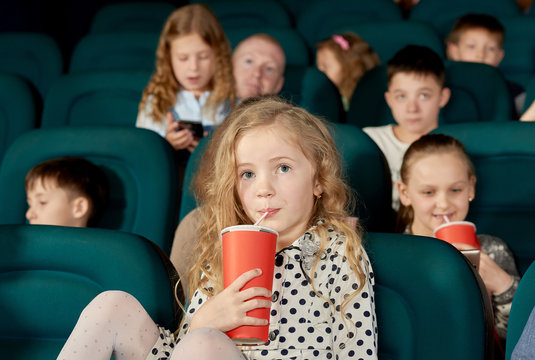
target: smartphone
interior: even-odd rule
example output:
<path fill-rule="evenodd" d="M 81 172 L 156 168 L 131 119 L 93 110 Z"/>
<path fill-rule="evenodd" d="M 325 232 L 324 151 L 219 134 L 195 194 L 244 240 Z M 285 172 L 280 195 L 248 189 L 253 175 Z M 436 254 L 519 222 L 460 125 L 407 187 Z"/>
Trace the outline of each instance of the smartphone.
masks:
<path fill-rule="evenodd" d="M 176 120 L 179 124 L 178 130 L 187 129 L 189 129 L 192 133 L 195 138 L 202 138 L 204 135 L 204 130 L 203 126 L 201 122 L 194 121 L 181 119 L 177 119 L 179 120 Z"/>
<path fill-rule="evenodd" d="M 480 250 L 476 249 L 472 249 L 470 250 L 461 250 L 461 253 L 471 262 L 474 267 L 477 272 L 479 268 L 480 256 Z"/>

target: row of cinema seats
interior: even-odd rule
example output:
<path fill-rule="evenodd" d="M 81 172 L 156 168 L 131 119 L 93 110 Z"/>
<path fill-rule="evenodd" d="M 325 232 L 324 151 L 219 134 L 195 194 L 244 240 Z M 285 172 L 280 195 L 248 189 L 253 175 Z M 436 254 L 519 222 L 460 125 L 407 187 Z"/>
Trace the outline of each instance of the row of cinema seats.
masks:
<path fill-rule="evenodd" d="M 0 355 L 3 359 L 36 360 L 50 360 L 55 359 L 84 306 L 97 294 L 105 290 L 120 290 L 129 292 L 138 298 L 156 322 L 175 330 L 182 314 L 173 302 L 176 274 L 152 243 L 140 236 L 112 230 L 20 225 L 0 225 L 0 301 L 2 308 L 0 315 Z M 453 247 L 439 240 L 399 234 L 367 233 L 366 246 L 373 265 L 376 284 L 376 300 L 379 334 L 379 358 L 396 360 L 443 359 L 490 359 L 492 339 L 490 306 L 472 267 Z M 180 292 L 177 297 L 182 300 Z"/>
<path fill-rule="evenodd" d="M 70 125 L 119 125 L 134 126 L 143 89 L 150 78 L 150 70 L 110 70 L 106 71 L 82 71 L 63 75 L 56 79 L 47 91 L 43 111 L 30 85 L 13 75 L 0 73 L 0 90 L 4 95 L 0 102 L 1 113 L 0 126 L 9 130 L 0 140 L 0 158 L 7 145 L 22 132 L 38 127 L 46 128 Z M 342 113 L 341 104 L 337 90 L 324 74 L 311 66 L 289 65 L 285 75 L 285 84 L 280 95 L 334 123 L 345 122 L 361 127 L 381 125 L 394 122 L 383 95 L 386 88 L 386 73 L 384 65 L 367 72 L 358 85 L 352 98 L 350 111 L 345 119 Z M 447 62 L 446 67 L 446 85 L 452 89 L 452 97 L 441 113 L 441 125 L 464 122 L 509 121 L 512 117 L 512 104 L 508 96 L 508 90 L 503 78 L 496 69 L 482 64 Z M 525 109 L 535 98 L 535 76 L 527 88 Z M 94 58 L 90 58 L 93 64 L 106 63 L 105 59 L 101 62 Z"/>
<path fill-rule="evenodd" d="M 258 1 L 253 4 L 242 0 L 208 0 L 199 2 L 205 3 L 213 9 L 227 32 L 244 28 L 276 28 L 294 31 L 305 41 L 309 55 L 313 55 L 316 43 L 336 33 L 352 31 L 360 35 L 378 52 L 380 58 L 384 63 L 391 57 L 384 50 L 398 42 L 397 38 L 405 38 L 415 44 L 426 44 L 443 56 L 444 40 L 456 18 L 469 12 L 487 13 L 500 19 L 506 29 L 504 48 L 507 55 L 500 66 L 508 78 L 525 85 L 525 80 L 535 75 L 533 60 L 533 49 L 535 45 L 530 35 L 535 27 L 532 16 L 522 15 L 513 0 L 499 0 L 488 6 L 481 6 L 480 0 L 448 2 L 429 2 L 416 4 L 409 19 L 403 19 L 397 5 L 388 0 L 374 1 L 366 0 L 350 1 L 344 0 L 307 2 L 305 6 L 301 5 L 298 13 L 293 13 L 288 4 L 282 4 L 273 0 Z M 100 10 L 93 20 L 89 35 L 131 32 L 159 32 L 166 16 L 173 8 L 170 4 L 160 3 L 124 3 L 108 5 Z M 309 65 L 313 64 L 313 57 L 309 57 Z"/>
<path fill-rule="evenodd" d="M 24 176 L 31 167 L 44 160 L 64 156 L 83 156 L 101 166 L 109 176 L 112 197 L 111 206 L 99 225 L 103 227 L 133 232 L 153 240 L 168 254 L 178 219 L 183 217 L 196 205 L 191 193 L 190 182 L 208 139 L 203 139 L 188 164 L 183 189 L 176 188 L 176 171 L 173 152 L 168 143 L 154 132 L 129 126 L 81 125 L 44 128 L 28 131 L 14 140 L 7 150 L 0 167 L 0 223 L 15 224 L 25 223 L 26 199 L 24 191 Z M 499 236 L 511 246 L 522 272 L 535 257 L 535 248 L 530 240 L 530 220 L 535 214 L 535 191 L 530 180 L 535 174 L 535 148 L 532 143 L 535 136 L 535 124 L 510 121 L 466 123 L 439 126 L 435 131 L 449 134 L 459 139 L 466 147 L 474 162 L 479 180 L 476 185 L 477 196 L 472 203 L 469 218 L 477 224 L 479 232 Z M 360 200 L 355 214 L 369 231 L 393 232 L 394 217 L 390 208 L 391 185 L 389 172 L 382 154 L 373 141 L 358 127 L 350 124 L 331 124 L 343 161 L 347 178 Z"/>
<path fill-rule="evenodd" d="M 150 74 L 154 67 L 154 57 L 158 36 L 165 18 L 175 7 L 168 3 L 126 2 L 106 6 L 96 15 L 89 33 L 79 40 L 70 57 L 63 59 L 58 47 L 52 38 L 44 34 L 28 33 L 0 33 L 0 68 L 2 72 L 14 73 L 22 77 L 32 85 L 42 103 L 53 83 L 63 74 L 116 70 L 125 71 L 145 71 Z M 232 0 L 207 2 L 219 13 L 232 47 L 251 33 L 268 32 L 280 41 L 288 57 L 288 68 L 283 95 L 300 105 L 311 106 L 315 101 L 301 100 L 303 74 L 314 66 L 315 43 L 333 33 L 352 30 L 367 40 L 377 52 L 383 64 L 398 50 L 408 44 L 426 45 L 444 57 L 444 38 L 432 27 L 434 23 L 427 23 L 421 20 L 404 20 L 395 16 L 386 16 L 386 6 L 380 11 L 374 10 L 377 6 L 374 2 L 362 0 L 357 2 L 335 1 L 321 14 L 321 22 L 317 22 L 319 9 L 326 7 L 324 2 L 318 1 L 302 15 L 303 19 L 309 18 L 314 25 L 310 30 L 303 30 L 311 26 L 284 26 L 279 21 L 271 22 L 274 18 L 262 5 L 246 6 L 247 2 Z M 529 15 L 503 18 L 506 29 L 505 50 L 506 55 L 499 68 L 507 78 L 527 87 L 529 80 L 535 76 L 535 42 L 530 35 L 535 31 L 535 23 Z M 245 15 L 230 16 L 238 10 L 259 12 L 265 19 L 249 23 L 240 21 Z M 339 121 L 340 109 L 326 107 L 329 102 L 325 101 L 323 107 L 311 108 L 335 121 Z M 493 87 L 499 76 L 491 71 L 469 69 L 478 80 L 491 72 L 489 82 Z M 467 103 L 472 115 L 474 106 L 464 93 L 459 101 L 463 104 Z M 264 0 L 268 7 L 275 8 L 277 3 L 271 0 Z M 359 101 L 355 101 L 354 111 L 360 112 Z M 511 11 L 504 11 L 502 16 L 512 16 Z M 358 122 L 358 117 L 349 114 L 353 122 Z M 343 13 L 336 9 L 344 5 Z M 325 93 L 329 94 L 332 89 L 326 89 Z M 321 86 L 329 86 L 320 81 Z"/>
<path fill-rule="evenodd" d="M 151 242 L 142 237 L 129 233 L 101 229 L 19 225 L 0 225 L 0 302 L 3 310 L 0 314 L 0 356 L 5 359 L 34 360 L 50 360 L 55 359 L 84 306 L 97 294 L 106 290 L 120 290 L 133 294 L 157 323 L 172 329 L 176 329 L 182 314 L 174 298 L 184 301 L 180 287 L 176 287 L 177 275 L 166 256 Z M 366 233 L 365 245 L 374 268 L 376 309 L 379 333 L 379 359 L 401 360 L 454 359 L 466 360 L 491 359 L 493 351 L 493 330 L 491 305 L 480 279 L 466 259 L 450 245 L 436 239 L 400 234 Z M 518 339 L 531 310 L 535 304 L 535 262 L 522 278 L 513 303 L 507 341 L 507 360 Z"/>

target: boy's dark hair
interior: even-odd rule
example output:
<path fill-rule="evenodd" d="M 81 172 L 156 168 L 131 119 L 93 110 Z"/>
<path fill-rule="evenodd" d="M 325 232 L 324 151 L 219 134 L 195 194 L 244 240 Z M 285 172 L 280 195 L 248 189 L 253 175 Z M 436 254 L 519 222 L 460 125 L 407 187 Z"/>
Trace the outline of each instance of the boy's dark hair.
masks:
<path fill-rule="evenodd" d="M 101 216 L 108 204 L 109 190 L 109 186 L 107 178 L 101 168 L 86 159 L 77 157 L 63 157 L 42 162 L 33 167 L 27 174 L 25 178 L 25 185 L 26 191 L 33 188 L 36 181 L 41 180 L 41 181 L 50 180 L 55 181 L 58 187 L 72 192 L 78 196 L 82 196 L 87 198 L 89 202 L 89 209 L 88 226 L 94 226 Z"/>
<path fill-rule="evenodd" d="M 439 84 L 444 87 L 445 70 L 442 58 L 434 51 L 428 47 L 415 45 L 409 45 L 398 51 L 388 62 L 387 67 L 388 83 L 389 85 L 394 75 L 401 73 L 411 73 L 426 76 L 430 75 L 434 76 Z"/>
<path fill-rule="evenodd" d="M 464 31 L 474 29 L 484 29 L 497 36 L 500 47 L 503 47 L 505 31 L 504 27 L 496 17 L 485 14 L 469 13 L 458 18 L 452 28 L 451 32 L 447 37 L 446 42 L 457 44 L 459 41 L 461 35 Z"/>

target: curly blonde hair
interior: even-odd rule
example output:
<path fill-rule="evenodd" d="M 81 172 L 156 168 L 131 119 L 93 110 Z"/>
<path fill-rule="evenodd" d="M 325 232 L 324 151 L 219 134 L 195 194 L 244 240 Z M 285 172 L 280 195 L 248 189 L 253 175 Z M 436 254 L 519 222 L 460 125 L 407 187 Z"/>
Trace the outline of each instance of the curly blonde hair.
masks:
<path fill-rule="evenodd" d="M 358 82 L 367 71 L 380 64 L 379 57 L 370 45 L 361 37 L 353 33 L 348 32 L 340 35 L 348 44 L 349 48 L 345 51 L 340 44 L 335 41 L 333 37 L 326 39 L 316 44 L 318 51 L 322 49 L 327 49 L 331 50 L 335 57 L 340 62 L 342 69 L 342 82 L 338 88 L 340 94 L 349 100 Z"/>
<path fill-rule="evenodd" d="M 222 28 L 214 13 L 207 6 L 200 4 L 191 4 L 179 8 L 170 14 L 161 33 L 156 53 L 156 65 L 155 70 L 148 84 L 145 88 L 139 107 L 139 111 L 145 111 L 150 94 L 151 96 L 151 115 L 155 122 L 163 121 L 166 114 L 176 101 L 176 95 L 181 86 L 174 75 L 171 63 L 170 48 L 171 42 L 178 37 L 191 34 L 198 34 L 213 51 L 215 58 L 215 72 L 211 82 L 213 90 L 206 104 L 209 114 L 215 114 L 215 109 L 229 99 L 232 106 L 235 102 L 235 92 L 231 58 L 231 48 Z"/>
<path fill-rule="evenodd" d="M 195 192 L 200 205 L 200 216 L 199 239 L 195 251 L 196 262 L 189 273 L 189 289 L 200 289 L 210 297 L 223 290 L 222 267 L 222 249 L 219 238 L 221 230 L 232 225 L 249 224 L 253 222 L 246 214 L 240 202 L 236 186 L 237 181 L 235 147 L 238 140 L 253 129 L 275 124 L 286 130 L 287 134 L 314 166 L 316 179 L 323 188 L 322 197 L 315 204 L 308 226 L 316 225 L 316 229 L 321 239 L 320 248 L 312 269 L 314 271 L 320 256 L 327 245 L 328 229 L 331 227 L 346 235 L 346 255 L 352 269 L 359 278 L 360 287 L 350 296 L 345 299 L 342 308 L 361 290 L 365 283 L 366 273 L 358 263 L 362 258 L 360 228 L 357 232 L 345 222 L 354 205 L 353 196 L 347 184 L 343 181 L 337 149 L 325 122 L 310 114 L 306 110 L 292 105 L 276 97 L 270 96 L 247 99 L 237 106 L 222 125 L 216 130 L 203 158 L 195 178 Z M 214 288 L 205 288 L 208 281 L 214 284 Z M 322 218 L 325 222 L 318 222 Z M 199 277 L 202 272 L 205 276 Z"/>

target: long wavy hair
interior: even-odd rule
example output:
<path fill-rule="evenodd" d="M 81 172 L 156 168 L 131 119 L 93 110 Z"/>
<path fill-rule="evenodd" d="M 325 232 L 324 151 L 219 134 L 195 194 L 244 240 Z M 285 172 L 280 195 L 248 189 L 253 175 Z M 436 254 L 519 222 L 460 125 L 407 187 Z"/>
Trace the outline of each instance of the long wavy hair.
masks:
<path fill-rule="evenodd" d="M 349 49 L 345 50 L 331 37 L 316 44 L 318 50 L 326 48 L 331 50 L 335 57 L 340 63 L 342 67 L 342 82 L 338 87 L 339 93 L 349 100 L 358 82 L 367 71 L 380 64 L 379 57 L 370 45 L 361 37 L 353 33 L 348 32 L 340 35 L 347 42 Z"/>
<path fill-rule="evenodd" d="M 461 160 L 465 163 L 469 178 L 475 177 L 475 168 L 463 144 L 458 140 L 453 137 L 443 134 L 428 134 L 423 136 L 419 139 L 411 144 L 404 155 L 400 172 L 402 182 L 407 185 L 410 178 L 411 170 L 414 163 L 426 156 L 441 154 L 457 154 Z M 406 206 L 400 203 L 396 224 L 396 232 L 405 232 L 407 226 L 411 226 L 414 219 L 414 211 L 412 206 Z"/>
<path fill-rule="evenodd" d="M 155 122 L 163 121 L 167 112 L 176 103 L 176 95 L 181 87 L 174 75 L 171 63 L 170 48 L 171 42 L 178 37 L 197 33 L 203 40 L 213 50 L 215 59 L 215 72 L 211 81 L 212 93 L 206 103 L 208 114 L 214 115 L 218 106 L 229 99 L 232 106 L 235 101 L 235 91 L 231 60 L 231 48 L 222 28 L 216 16 L 207 6 L 200 4 L 191 4 L 179 8 L 170 14 L 161 33 L 156 53 L 156 63 L 155 70 L 149 82 L 145 88 L 139 107 L 139 111 L 144 111 L 151 94 L 151 115 Z"/>
<path fill-rule="evenodd" d="M 235 147 L 237 141 L 253 129 L 274 125 L 284 128 L 287 134 L 314 166 L 316 178 L 323 188 L 322 197 L 316 201 L 308 226 L 316 225 L 321 241 L 319 250 L 311 271 L 314 272 L 319 258 L 327 244 L 329 226 L 346 235 L 346 255 L 352 269 L 359 278 L 360 287 L 345 299 L 342 308 L 361 290 L 365 283 L 366 271 L 361 268 L 359 261 L 362 257 L 360 228 L 356 231 L 345 222 L 354 205 L 353 196 L 348 186 L 342 179 L 339 157 L 335 144 L 325 123 L 305 110 L 294 106 L 276 97 L 271 96 L 247 99 L 235 108 L 223 124 L 216 130 L 203 158 L 195 178 L 195 192 L 200 205 L 201 218 L 198 243 L 195 250 L 196 262 L 189 275 L 190 289 L 200 289 L 210 297 L 223 290 L 222 267 L 222 249 L 219 237 L 220 231 L 225 227 L 241 224 L 250 224 L 254 221 L 247 216 L 240 202 L 236 187 L 237 181 Z M 213 289 L 205 287 L 208 281 L 215 285 Z M 325 219 L 325 223 L 317 223 L 321 219 Z"/>

